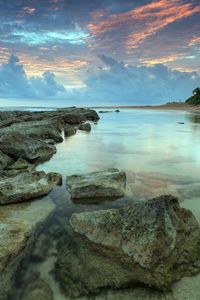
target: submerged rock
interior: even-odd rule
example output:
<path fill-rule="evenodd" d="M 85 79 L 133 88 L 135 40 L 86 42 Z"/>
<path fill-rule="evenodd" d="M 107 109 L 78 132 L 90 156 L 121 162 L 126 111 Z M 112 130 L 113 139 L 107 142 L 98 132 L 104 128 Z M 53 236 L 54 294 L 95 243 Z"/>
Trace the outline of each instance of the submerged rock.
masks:
<path fill-rule="evenodd" d="M 34 171 L 36 172 L 23 172 L 13 177 L 7 178 L 0 178 L 0 205 L 5 204 L 16 203 L 26 201 L 40 197 L 46 195 L 57 185 L 61 185 L 62 178 L 60 174 L 55 173 L 51 173 L 47 174 L 44 172 L 40 172 Z"/>
<path fill-rule="evenodd" d="M 200 271 L 200 227 L 192 213 L 188 210 L 180 208 L 177 198 L 170 196 L 161 196 L 161 197 L 142 202 L 135 202 L 131 205 L 125 208 L 104 210 L 78 213 L 73 214 L 70 221 L 73 230 L 68 227 L 69 239 L 69 245 L 63 245 L 60 250 L 60 256 L 56 266 L 56 276 L 61 281 L 62 287 L 68 291 L 70 286 L 73 296 L 90 293 L 96 293 L 103 288 L 122 288 L 126 286 L 133 286 L 139 283 L 161 290 L 165 290 L 169 289 L 172 283 L 179 280 L 184 276 L 194 274 Z"/>
<path fill-rule="evenodd" d="M 84 175 L 73 175 L 67 177 L 67 187 L 71 195 L 72 200 L 75 200 L 89 202 L 95 202 L 99 201 L 119 198 L 124 196 L 126 183 L 126 175 L 125 173 L 113 168 L 114 169 L 109 169 L 104 171 L 98 172 L 94 172 Z"/>
<path fill-rule="evenodd" d="M 22 158 L 32 163 L 36 163 L 41 162 L 47 160 L 53 156 L 56 152 L 56 148 L 55 146 L 51 146 L 40 140 L 32 138 L 26 135 L 22 134 L 18 132 L 12 132 L 2 136 L 0 139 L 0 150 L 1 150 L 8 155 L 15 159 Z"/>
<path fill-rule="evenodd" d="M 54 210 L 55 206 L 50 198 L 46 197 L 44 199 L 35 201 L 28 203 L 15 204 L 7 206 L 2 206 L 0 212 L 0 217 L 1 221 L 0 228 L 0 294 L 0 300 L 7 300 L 9 295 L 13 290 L 15 279 L 18 275 L 18 269 L 21 262 L 31 251 L 32 246 L 36 235 L 42 229 L 48 218 Z"/>
<path fill-rule="evenodd" d="M 39 280 L 29 283 L 23 292 L 21 300 L 54 300 L 53 293 L 50 286 L 44 281 L 40 279 Z"/>
<path fill-rule="evenodd" d="M 87 122 L 88 123 L 84 123 L 79 126 L 79 130 L 85 131 L 89 131 L 87 132 L 91 131 L 91 124 Z"/>

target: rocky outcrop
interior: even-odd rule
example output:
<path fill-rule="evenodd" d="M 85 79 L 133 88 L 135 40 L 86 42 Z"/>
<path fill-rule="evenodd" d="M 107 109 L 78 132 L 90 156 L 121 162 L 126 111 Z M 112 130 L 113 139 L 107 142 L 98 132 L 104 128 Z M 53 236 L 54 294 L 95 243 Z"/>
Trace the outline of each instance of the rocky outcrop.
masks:
<path fill-rule="evenodd" d="M 22 158 L 32 163 L 38 163 L 46 160 L 50 158 L 56 153 L 56 149 L 55 146 L 53 146 L 49 145 L 42 141 L 38 139 L 35 139 L 23 134 L 17 132 L 13 132 L 6 134 L 3 135 L 0 139 L 0 149 L 5 153 L 11 157 L 15 159 Z"/>
<path fill-rule="evenodd" d="M 36 172 L 23 172 L 15 176 L 7 178 L 0 178 L 0 205 L 4 204 L 17 203 L 37 198 L 48 194 L 56 185 L 61 184 L 62 180 L 61 175 L 56 173 L 50 173 L 46 175 L 45 172 L 40 172 L 34 171 Z"/>
<path fill-rule="evenodd" d="M 160 290 L 168 290 L 171 284 L 184 276 L 190 275 L 200 271 L 200 227 L 192 213 L 188 210 L 181 208 L 180 207 L 177 199 L 171 196 L 161 196 L 161 197 L 142 202 L 133 202 L 133 204 L 125 208 L 104 210 L 78 213 L 73 214 L 70 221 L 72 229 L 68 228 L 69 236 L 68 238 L 69 242 L 68 248 L 61 247 L 61 255 L 58 261 L 56 274 L 62 282 L 62 286 L 67 288 L 71 285 L 74 296 L 76 295 L 98 292 L 100 289 L 108 287 L 113 288 L 121 288 L 127 286 L 133 286 L 138 283 L 142 283 L 150 287 L 154 287 Z"/>
<path fill-rule="evenodd" d="M 124 196 L 126 183 L 126 175 L 125 173 L 113 168 L 114 169 L 109 169 L 105 171 L 98 172 L 94 172 L 84 175 L 73 175 L 67 177 L 67 188 L 71 195 L 72 200 L 76 201 L 91 202 L 96 202 L 106 200 L 115 199 Z"/>
<path fill-rule="evenodd" d="M 7 300 L 8 296 L 13 289 L 14 282 L 16 277 L 17 277 L 19 264 L 28 254 L 31 250 L 34 240 L 35 236 L 43 227 L 47 221 L 47 219 L 55 209 L 55 206 L 50 198 L 45 197 L 44 199 L 35 201 L 29 203 L 25 203 L 16 205 L 2 206 L 0 212 L 1 223 L 0 226 L 0 294 L 0 300 Z"/>
<path fill-rule="evenodd" d="M 91 131 L 91 124 L 87 122 L 88 123 L 84 123 L 79 126 L 79 130 L 86 131 L 88 132 Z"/>

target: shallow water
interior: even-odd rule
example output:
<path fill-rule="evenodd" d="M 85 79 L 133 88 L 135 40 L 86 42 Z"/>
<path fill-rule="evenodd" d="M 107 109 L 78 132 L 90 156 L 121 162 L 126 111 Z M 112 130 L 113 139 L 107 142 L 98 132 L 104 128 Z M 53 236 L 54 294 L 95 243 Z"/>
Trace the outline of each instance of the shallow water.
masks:
<path fill-rule="evenodd" d="M 92 125 L 92 129 L 90 133 L 78 131 L 76 135 L 66 138 L 64 142 L 57 145 L 57 152 L 51 160 L 38 166 L 38 170 L 43 170 L 47 172 L 60 172 L 65 178 L 67 175 L 102 170 L 112 166 L 126 171 L 128 180 L 127 194 L 134 199 L 146 199 L 166 193 L 177 195 L 184 206 L 192 210 L 200 221 L 200 205 L 199 201 L 200 187 L 199 183 L 200 165 L 200 115 L 195 115 L 180 111 L 136 110 L 121 110 L 121 113 L 110 113 L 100 114 L 101 120 L 97 123 Z M 30 260 L 27 264 L 26 269 L 22 276 L 22 282 L 21 289 L 29 283 L 34 274 L 39 274 L 40 278 L 51 286 L 55 300 L 69 299 L 60 290 L 59 283 L 55 281 L 52 272 L 57 256 L 56 242 L 66 242 L 65 225 L 71 214 L 75 211 L 92 210 L 112 206 L 120 206 L 128 203 L 122 199 L 109 204 L 98 205 L 77 205 L 71 202 L 64 183 L 63 187 L 50 194 L 57 207 L 56 213 L 43 232 L 51 242 L 46 261 L 39 263 Z M 92 299 L 173 299 L 169 294 L 169 298 L 161 298 L 162 295 L 152 291 L 152 298 L 151 291 L 143 289 L 128 291 L 122 291 L 106 296 L 92 297 Z M 175 299 L 183 299 L 183 295 L 179 292 Z M 60 235 L 54 234 L 57 229 Z M 196 293 L 191 300 L 196 299 Z"/>
<path fill-rule="evenodd" d="M 121 110 L 120 114 L 115 112 L 100 114 L 101 118 L 98 123 L 94 124 L 90 133 L 78 131 L 76 135 L 69 137 L 62 143 L 57 145 L 57 154 L 49 161 L 39 166 L 38 169 L 48 171 L 54 171 L 62 173 L 64 176 L 79 173 L 84 173 L 92 171 L 102 170 L 109 167 L 115 167 L 133 172 L 157 172 L 173 176 L 186 176 L 198 180 L 200 172 L 200 115 L 179 111 L 139 110 L 133 110 Z"/>

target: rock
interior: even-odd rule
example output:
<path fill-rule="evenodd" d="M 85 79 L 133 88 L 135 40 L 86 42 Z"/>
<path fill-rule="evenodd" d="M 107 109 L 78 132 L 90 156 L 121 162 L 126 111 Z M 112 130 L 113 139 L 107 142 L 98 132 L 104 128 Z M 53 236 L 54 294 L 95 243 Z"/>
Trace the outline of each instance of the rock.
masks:
<path fill-rule="evenodd" d="M 58 173 L 54 172 L 51 172 L 47 174 L 48 181 L 50 185 L 54 187 L 58 185 L 60 185 L 61 187 L 62 183 L 62 175 Z"/>
<path fill-rule="evenodd" d="M 71 287 L 73 295 L 78 296 L 82 294 L 95 293 L 104 288 L 122 288 L 126 286 L 133 286 L 139 283 L 161 290 L 168 290 L 172 284 L 185 276 L 194 274 L 200 272 L 200 227 L 192 213 L 188 210 L 180 208 L 177 198 L 170 196 L 161 196 L 161 197 L 141 202 L 133 202 L 133 204 L 125 208 L 76 213 L 71 216 L 70 223 L 73 229 L 68 228 L 67 245 L 60 246 L 59 258 L 56 267 L 56 277 L 62 282 L 62 287 L 66 287 L 66 293 Z"/>
<path fill-rule="evenodd" d="M 40 232 L 50 216 L 54 211 L 55 207 L 51 199 L 46 197 L 46 198 L 32 202 L 2 206 L 0 212 L 0 220 L 1 218 L 0 230 L 0 300 L 7 300 L 8 296 L 14 289 L 15 279 L 18 275 L 19 267 L 22 261 L 28 254 L 31 251 L 35 236 Z"/>
<path fill-rule="evenodd" d="M 30 171 L 34 171 L 35 169 L 35 165 L 29 163 L 25 160 L 21 158 L 18 159 L 18 160 L 11 165 L 6 168 L 2 174 L 5 177 L 10 177 L 15 176 L 20 173 Z"/>
<path fill-rule="evenodd" d="M 72 135 L 76 134 L 76 128 L 73 126 L 67 125 L 67 127 L 66 125 L 64 129 L 65 137 L 73 136 Z"/>
<path fill-rule="evenodd" d="M 14 132 L 17 132 L 33 138 L 45 140 L 46 139 L 50 139 L 58 143 L 63 141 L 63 139 L 61 135 L 61 133 L 63 126 L 63 122 L 61 118 L 55 118 L 51 119 L 33 121 L 23 122 L 17 124 L 13 124 L 13 125 L 0 130 L 0 134 L 6 134 Z"/>
<path fill-rule="evenodd" d="M 75 200 L 89 202 L 93 202 L 105 200 L 114 199 L 124 196 L 125 189 L 126 183 L 126 174 L 123 172 L 121 172 L 117 169 L 107 169 L 109 170 L 98 172 L 94 172 L 84 175 L 73 175 L 67 177 L 67 187 L 71 195 L 72 200 Z"/>
<path fill-rule="evenodd" d="M 100 118 L 95 110 L 88 109 L 84 109 L 82 113 L 82 116 L 83 114 L 85 120 L 94 121 L 98 121 Z"/>
<path fill-rule="evenodd" d="M 110 113 L 114 111 L 101 111 L 103 110 L 99 111 L 99 113 L 102 113 L 100 114 L 105 113 Z"/>
<path fill-rule="evenodd" d="M 67 113 L 65 114 L 64 115 L 63 113 L 62 118 L 65 124 L 75 125 L 80 124 L 84 121 L 84 119 L 81 115 L 74 113 Z"/>
<path fill-rule="evenodd" d="M 8 156 L 0 150 L 0 173 L 2 169 L 3 170 L 8 166 L 14 162 L 13 159 Z"/>
<path fill-rule="evenodd" d="M 114 111 L 117 113 L 119 113 L 121 111 L 118 109 Z"/>
<path fill-rule="evenodd" d="M 40 172 L 34 171 L 36 172 L 24 172 L 17 175 L 13 177 L 0 179 L 0 205 L 5 204 L 16 203 L 26 201 L 40 197 L 48 194 L 55 186 L 55 185 L 60 184 L 61 179 L 61 175 L 55 173 L 51 173 L 46 175 L 45 172 Z"/>
<path fill-rule="evenodd" d="M 23 292 L 21 300 L 53 300 L 53 293 L 50 286 L 44 281 L 40 279 L 38 280 L 33 282 L 29 284 L 28 285 Z"/>
<path fill-rule="evenodd" d="M 85 131 L 89 131 L 87 132 L 91 131 L 91 124 L 89 123 L 83 123 L 85 124 L 81 124 L 79 127 L 79 130 Z"/>
<path fill-rule="evenodd" d="M 40 140 L 34 139 L 18 132 L 12 132 L 2 136 L 0 139 L 0 149 L 5 153 L 15 159 L 22 158 L 28 161 L 28 162 L 35 163 L 41 162 L 47 160 L 53 156 L 56 152 L 56 150 L 55 146 L 51 146 Z"/>

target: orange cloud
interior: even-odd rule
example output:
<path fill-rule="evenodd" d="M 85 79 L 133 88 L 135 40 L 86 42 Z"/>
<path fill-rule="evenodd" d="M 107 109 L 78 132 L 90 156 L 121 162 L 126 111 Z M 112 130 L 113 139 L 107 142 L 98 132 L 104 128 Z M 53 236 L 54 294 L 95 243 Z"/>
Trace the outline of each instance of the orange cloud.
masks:
<path fill-rule="evenodd" d="M 93 36 L 97 37 L 103 34 L 116 31 L 121 32 L 126 35 L 125 42 L 126 48 L 131 49 L 138 48 L 146 39 L 173 22 L 177 21 L 190 16 L 196 13 L 200 12 L 200 5 L 193 7 L 191 3 L 182 4 L 180 0 L 158 0 L 146 5 L 141 6 L 125 13 L 116 14 L 111 16 L 105 20 L 98 23 L 92 23 L 88 24 L 88 28 Z"/>
<path fill-rule="evenodd" d="M 63 58 L 55 59 L 57 60 L 53 61 L 42 59 L 40 57 L 36 56 L 31 57 L 27 55 L 23 54 L 18 54 L 20 61 L 24 66 L 26 72 L 28 76 L 39 76 L 43 73 L 47 71 L 50 71 L 55 73 L 58 78 L 65 78 L 65 81 L 68 80 L 75 85 L 80 85 L 82 84 L 81 77 L 82 69 L 87 66 L 88 62 L 84 60 L 74 59 L 76 60 L 67 60 Z"/>
<path fill-rule="evenodd" d="M 189 41 L 188 45 L 190 46 L 194 46 L 196 44 L 200 43 L 200 37 L 194 37 Z"/>
<path fill-rule="evenodd" d="M 146 59 L 142 59 L 141 62 L 148 65 L 163 64 L 176 61 L 176 60 L 180 59 L 180 54 L 170 54 L 172 55 L 168 55 L 153 59 L 153 58 Z"/>

